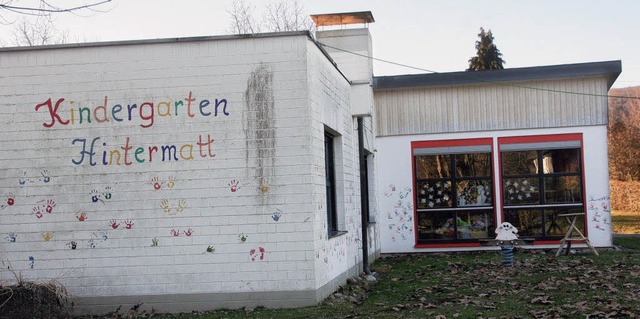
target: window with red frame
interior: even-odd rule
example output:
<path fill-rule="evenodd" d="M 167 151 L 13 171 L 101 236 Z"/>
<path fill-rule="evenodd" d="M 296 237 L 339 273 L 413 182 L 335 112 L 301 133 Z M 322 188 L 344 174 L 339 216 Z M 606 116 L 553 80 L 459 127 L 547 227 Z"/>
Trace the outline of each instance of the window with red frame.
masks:
<path fill-rule="evenodd" d="M 584 213 L 581 143 L 581 137 L 577 135 L 555 135 L 550 136 L 526 137 L 522 138 L 512 137 L 499 139 L 501 160 L 502 192 L 504 219 L 518 228 L 520 236 L 533 237 L 540 240 L 557 240 L 564 236 L 569 226 L 564 218 L 559 218 L 557 214 L 568 213 Z M 584 218 L 580 217 L 576 223 L 579 229 L 584 232 Z"/>
<path fill-rule="evenodd" d="M 492 180 L 492 168 L 491 139 L 481 139 L 477 140 L 461 140 L 426 142 L 412 142 L 414 161 L 414 183 L 416 208 L 417 244 L 476 242 L 481 238 L 488 238 L 494 229 L 494 206 Z"/>

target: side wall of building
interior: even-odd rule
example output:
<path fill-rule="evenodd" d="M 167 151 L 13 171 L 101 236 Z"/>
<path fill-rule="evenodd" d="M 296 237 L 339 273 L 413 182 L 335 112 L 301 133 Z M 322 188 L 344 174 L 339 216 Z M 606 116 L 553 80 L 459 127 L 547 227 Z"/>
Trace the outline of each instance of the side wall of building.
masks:
<path fill-rule="evenodd" d="M 323 121 L 344 134 L 343 169 L 345 224 L 354 236 L 351 220 L 355 211 L 352 125 L 344 110 L 348 102 L 348 87 L 317 49 L 311 51 L 313 72 L 307 71 L 309 40 L 306 35 L 225 39 L 218 40 L 131 44 L 3 52 L 0 61 L 0 176 L 0 193 L 3 197 L 0 212 L 0 236 L 1 280 L 12 281 L 14 271 L 27 280 L 58 279 L 76 298 L 76 311 L 83 313 L 105 313 L 140 302 L 159 311 L 182 311 L 264 305 L 272 307 L 310 305 L 317 301 L 318 276 L 328 273 L 321 281 L 325 283 L 349 270 L 355 263 L 353 237 L 321 238 L 323 191 L 317 186 L 324 173 L 320 141 Z M 306 78 L 322 74 L 324 79 L 309 82 Z M 325 258 L 330 261 L 322 268 L 317 265 Z"/>
<path fill-rule="evenodd" d="M 316 272 L 316 284 L 320 288 L 317 298 L 321 299 L 333 291 L 349 277 L 357 275 L 362 269 L 361 230 L 358 151 L 358 141 L 356 120 L 351 116 L 350 84 L 344 77 L 313 44 L 309 43 L 309 56 L 308 61 L 310 102 L 312 117 L 311 129 L 312 133 L 310 143 L 312 149 L 313 167 L 313 201 L 315 210 L 312 218 L 315 224 L 314 240 Z M 335 153 L 333 158 L 336 176 L 336 206 L 337 230 L 341 232 L 330 237 L 327 226 L 327 210 L 325 168 L 325 132 L 333 136 Z"/>

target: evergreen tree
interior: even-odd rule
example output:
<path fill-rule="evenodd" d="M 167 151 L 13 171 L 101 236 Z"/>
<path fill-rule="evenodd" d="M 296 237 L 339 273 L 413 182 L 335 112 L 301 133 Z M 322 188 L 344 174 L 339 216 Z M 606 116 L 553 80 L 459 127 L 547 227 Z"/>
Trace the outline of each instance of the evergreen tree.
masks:
<path fill-rule="evenodd" d="M 478 71 L 489 70 L 504 69 L 503 64 L 506 63 L 502 58 L 502 54 L 493 42 L 494 38 L 491 31 L 485 32 L 484 28 L 480 28 L 480 32 L 478 35 L 480 40 L 476 41 L 475 47 L 477 50 L 476 56 L 469 59 L 469 67 L 466 71 Z"/>

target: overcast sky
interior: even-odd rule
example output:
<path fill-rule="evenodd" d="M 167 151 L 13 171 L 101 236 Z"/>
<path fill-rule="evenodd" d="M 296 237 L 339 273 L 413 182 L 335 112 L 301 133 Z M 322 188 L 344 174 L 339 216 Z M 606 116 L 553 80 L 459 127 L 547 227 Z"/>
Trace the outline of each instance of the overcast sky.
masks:
<path fill-rule="evenodd" d="M 376 22 L 369 25 L 373 37 L 374 57 L 439 72 L 461 71 L 468 67 L 468 59 L 475 54 L 474 44 L 480 27 L 491 30 L 495 38 L 495 43 L 504 56 L 506 68 L 615 60 L 622 60 L 623 72 L 614 86 L 620 87 L 640 85 L 640 18 L 640 1 L 632 0 L 617 1 L 563 0 L 510 1 L 504 0 L 440 0 L 436 1 L 416 0 L 300 0 L 308 14 L 362 11 L 372 11 Z M 108 11 L 104 13 L 81 12 L 77 15 L 57 14 L 56 24 L 59 29 L 68 30 L 71 38 L 86 41 L 105 41 L 228 34 L 229 14 L 232 0 L 114 0 L 98 8 Z M 377 62 L 374 65 L 374 74 L 381 75 L 415 73 L 419 71 Z M 13 25 L 0 25 L 0 39 L 5 46 L 9 45 L 13 30 Z M 268 0 L 254 0 L 258 13 Z M 13 5 L 27 5 L 34 0 L 14 0 Z M 62 4 L 77 1 L 49 0 L 50 3 Z M 11 14 L 1 12 L 5 18 L 14 19 Z"/>

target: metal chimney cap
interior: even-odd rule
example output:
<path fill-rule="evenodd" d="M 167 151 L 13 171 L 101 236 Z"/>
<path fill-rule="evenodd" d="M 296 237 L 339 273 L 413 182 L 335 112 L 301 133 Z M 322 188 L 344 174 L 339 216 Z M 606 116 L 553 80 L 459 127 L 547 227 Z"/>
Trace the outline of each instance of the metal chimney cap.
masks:
<path fill-rule="evenodd" d="M 358 24 L 360 23 L 367 24 L 375 21 L 371 12 L 372 11 L 362 11 L 360 12 L 338 13 L 327 14 L 323 14 L 311 15 L 312 19 L 317 26 L 332 26 L 337 25 Z"/>

